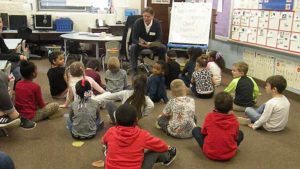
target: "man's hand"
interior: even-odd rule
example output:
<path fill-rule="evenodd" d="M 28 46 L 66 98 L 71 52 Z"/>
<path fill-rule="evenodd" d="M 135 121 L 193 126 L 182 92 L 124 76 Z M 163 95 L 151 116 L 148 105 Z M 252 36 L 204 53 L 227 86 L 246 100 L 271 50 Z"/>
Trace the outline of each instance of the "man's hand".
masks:
<path fill-rule="evenodd" d="M 140 46 L 144 48 L 149 48 L 150 46 L 150 45 L 143 43 L 139 43 Z"/>

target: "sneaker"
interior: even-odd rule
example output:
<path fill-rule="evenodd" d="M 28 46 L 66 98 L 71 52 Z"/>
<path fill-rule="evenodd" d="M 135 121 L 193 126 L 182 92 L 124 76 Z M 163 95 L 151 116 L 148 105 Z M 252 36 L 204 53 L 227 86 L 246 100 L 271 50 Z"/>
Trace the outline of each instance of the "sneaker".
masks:
<path fill-rule="evenodd" d="M 155 126 L 157 129 L 161 129 L 161 128 L 158 123 L 158 121 L 156 121 Z"/>
<path fill-rule="evenodd" d="M 171 147 L 168 151 L 170 156 L 170 159 L 167 161 L 162 163 L 162 165 L 167 166 L 168 166 L 173 162 L 176 157 L 176 148 L 175 147 Z"/>
<path fill-rule="evenodd" d="M 0 128 L 5 128 L 3 127 L 7 128 L 11 128 L 19 126 L 21 121 L 20 120 L 19 118 L 13 119 L 12 120 L 9 116 L 5 115 L 2 115 L 4 116 L 0 116 Z"/>
<path fill-rule="evenodd" d="M 35 128 L 36 124 L 35 122 L 28 120 L 22 117 L 21 118 L 21 122 L 20 127 L 24 128 L 22 129 L 30 130 L 34 128 Z"/>
<path fill-rule="evenodd" d="M 249 118 L 239 117 L 238 118 L 239 124 L 242 125 L 247 125 L 251 123 L 251 120 Z"/>

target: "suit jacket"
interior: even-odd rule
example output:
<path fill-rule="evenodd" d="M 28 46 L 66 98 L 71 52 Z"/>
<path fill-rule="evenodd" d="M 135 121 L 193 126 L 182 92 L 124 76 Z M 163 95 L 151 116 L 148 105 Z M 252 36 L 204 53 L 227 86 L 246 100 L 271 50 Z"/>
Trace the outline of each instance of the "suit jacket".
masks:
<path fill-rule="evenodd" d="M 158 42 L 162 42 L 162 30 L 160 22 L 157 19 L 153 19 L 153 22 L 151 27 L 148 33 L 146 33 L 146 29 L 144 23 L 143 18 L 140 18 L 136 20 L 134 24 L 133 29 L 132 43 L 134 44 L 138 44 L 139 42 L 139 38 L 141 38 L 148 42 L 154 42 L 154 41 Z"/>
<path fill-rule="evenodd" d="M 13 62 L 19 61 L 19 54 L 15 53 L 11 53 L 5 43 L 2 37 L 0 35 L 0 60 L 7 60 Z"/>

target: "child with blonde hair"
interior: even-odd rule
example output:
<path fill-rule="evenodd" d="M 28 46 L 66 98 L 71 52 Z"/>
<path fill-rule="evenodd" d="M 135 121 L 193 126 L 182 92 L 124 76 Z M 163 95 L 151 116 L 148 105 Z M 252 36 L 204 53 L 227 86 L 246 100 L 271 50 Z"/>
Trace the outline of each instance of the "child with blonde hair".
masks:
<path fill-rule="evenodd" d="M 256 83 L 252 77 L 248 76 L 247 77 L 248 68 L 248 64 L 244 62 L 238 62 L 233 64 L 232 73 L 232 74 L 234 78 L 230 83 L 224 90 L 226 92 L 231 93 L 235 92 L 233 108 L 233 110 L 241 112 L 245 111 L 246 107 L 251 107 L 255 105 L 255 101 L 258 95 L 260 95 L 259 89 Z"/>
<path fill-rule="evenodd" d="M 94 89 L 101 94 L 105 92 L 105 91 L 100 85 L 95 82 L 93 78 L 86 76 L 85 77 L 84 71 L 85 69 L 83 63 L 79 62 L 73 62 L 66 70 L 66 74 L 68 86 L 69 89 L 68 96 L 65 103 L 62 105 L 59 106 L 62 107 L 68 107 L 68 106 L 73 99 L 76 100 L 79 98 L 73 96 L 76 96 L 76 92 L 75 87 L 76 83 L 84 78 L 91 84 L 92 89 Z"/>
<path fill-rule="evenodd" d="M 192 91 L 197 97 L 202 98 L 210 98 L 213 96 L 214 92 L 214 81 L 213 76 L 210 71 L 206 68 L 207 66 L 207 62 L 208 60 L 206 55 L 202 55 L 197 59 L 196 64 L 195 70 L 192 75 L 191 83 L 192 85 L 191 89 Z"/>
<path fill-rule="evenodd" d="M 163 110 L 163 114 L 159 116 L 159 117 L 156 123 L 156 127 L 161 129 L 169 135 L 179 138 L 188 138 L 192 137 L 192 131 L 195 126 L 196 126 L 195 119 L 195 103 L 194 99 L 187 96 L 187 89 L 184 82 L 180 79 L 176 79 L 171 82 L 170 86 L 172 94 L 175 98 L 169 100 L 169 101 L 166 106 Z"/>
<path fill-rule="evenodd" d="M 108 69 L 105 73 L 106 86 L 106 90 L 112 93 L 117 92 L 123 90 L 127 88 L 127 75 L 126 71 L 120 68 L 120 62 L 118 58 L 116 57 L 109 57 L 107 65 Z"/>

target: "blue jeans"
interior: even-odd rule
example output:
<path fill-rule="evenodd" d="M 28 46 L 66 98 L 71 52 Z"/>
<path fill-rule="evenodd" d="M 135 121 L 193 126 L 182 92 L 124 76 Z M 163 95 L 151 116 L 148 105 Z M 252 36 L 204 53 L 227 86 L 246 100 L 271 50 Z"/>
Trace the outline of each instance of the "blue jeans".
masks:
<path fill-rule="evenodd" d="M 0 169 L 15 169 L 14 163 L 13 162 L 11 158 L 6 154 L 0 151 Z"/>
<path fill-rule="evenodd" d="M 255 109 L 251 107 L 247 107 L 245 110 L 245 114 L 249 117 L 252 123 L 256 122 L 261 116 L 264 110 L 265 106 L 265 104 L 262 104 L 259 108 Z"/>

